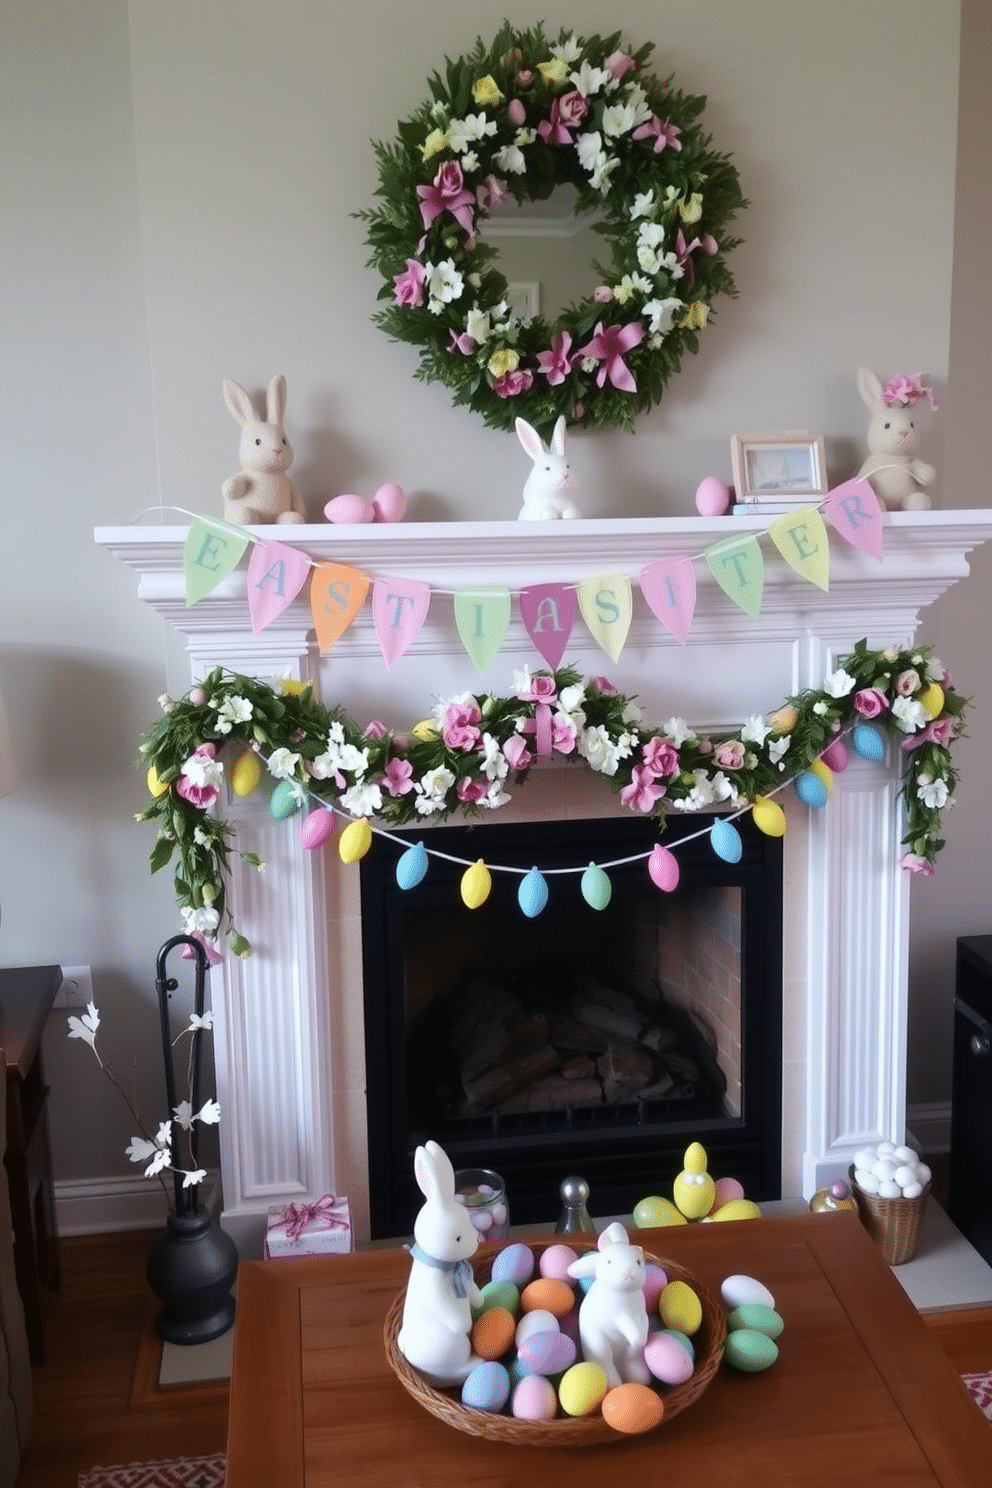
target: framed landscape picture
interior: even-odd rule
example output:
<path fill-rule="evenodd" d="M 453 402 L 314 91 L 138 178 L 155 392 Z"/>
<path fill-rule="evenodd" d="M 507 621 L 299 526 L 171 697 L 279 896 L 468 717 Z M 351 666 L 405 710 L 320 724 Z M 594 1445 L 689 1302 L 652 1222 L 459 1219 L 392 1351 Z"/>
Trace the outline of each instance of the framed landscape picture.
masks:
<path fill-rule="evenodd" d="M 731 445 L 732 465 L 737 502 L 777 501 L 787 497 L 814 498 L 827 492 L 823 438 L 807 432 L 732 435 Z"/>

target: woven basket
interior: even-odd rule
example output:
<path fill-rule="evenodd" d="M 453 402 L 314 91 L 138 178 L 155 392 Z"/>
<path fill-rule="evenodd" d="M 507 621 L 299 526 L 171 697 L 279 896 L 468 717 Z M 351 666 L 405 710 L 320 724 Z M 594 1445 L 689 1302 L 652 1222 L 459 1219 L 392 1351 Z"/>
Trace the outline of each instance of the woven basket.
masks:
<path fill-rule="evenodd" d="M 455 1429 L 503 1443 L 539 1447 L 569 1447 L 621 1441 L 625 1437 L 610 1427 L 600 1414 L 571 1418 L 563 1415 L 550 1422 L 530 1422 L 463 1406 L 456 1391 L 432 1388 L 398 1350 L 397 1337 L 401 1325 L 405 1293 L 400 1293 L 391 1305 L 385 1319 L 384 1342 L 388 1362 L 407 1392 L 426 1410 Z M 670 1280 L 683 1280 L 692 1287 L 702 1304 L 702 1323 L 694 1339 L 697 1365 L 691 1378 L 679 1387 L 657 1387 L 665 1405 L 661 1425 L 695 1402 L 709 1385 L 721 1362 L 726 1329 L 724 1308 L 691 1274 L 676 1263 L 645 1253 L 645 1261 L 661 1266 Z M 476 1283 L 482 1286 L 489 1278 L 493 1261 L 500 1247 L 488 1247 L 472 1257 Z M 528 1242 L 536 1257 L 549 1246 L 561 1242 L 561 1236 Z M 568 1242 L 580 1254 L 591 1246 L 580 1246 L 572 1236 Z"/>
<path fill-rule="evenodd" d="M 853 1165 L 849 1170 L 849 1176 L 857 1201 L 862 1222 L 888 1264 L 893 1266 L 902 1264 L 912 1259 L 916 1252 L 922 1220 L 930 1189 L 929 1182 L 921 1194 L 914 1198 L 885 1198 L 865 1192 L 856 1182 Z"/>

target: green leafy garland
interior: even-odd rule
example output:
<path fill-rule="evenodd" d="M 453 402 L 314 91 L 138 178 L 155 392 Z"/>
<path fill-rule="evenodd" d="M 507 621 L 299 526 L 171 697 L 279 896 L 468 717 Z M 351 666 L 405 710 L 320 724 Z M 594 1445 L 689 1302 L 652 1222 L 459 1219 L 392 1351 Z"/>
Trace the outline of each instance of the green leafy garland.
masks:
<path fill-rule="evenodd" d="M 749 810 L 810 769 L 830 746 L 860 726 L 881 725 L 904 750 L 905 868 L 930 874 L 939 849 L 941 810 L 951 804 L 957 777 L 949 750 L 964 728 L 965 702 L 927 648 L 870 650 L 862 640 L 817 690 L 804 690 L 767 716 L 751 716 L 736 735 L 700 736 L 680 717 L 648 726 L 635 699 L 616 691 L 605 678 L 585 679 L 571 666 L 551 672 L 517 671 L 512 696 L 467 693 L 437 702 L 431 716 L 401 736 L 377 721 L 360 728 L 340 707 L 327 708 L 314 697 L 311 686 L 286 682 L 276 686 L 218 668 L 179 701 L 162 698 L 164 712 L 140 745 L 153 800 L 136 819 L 159 824 L 150 864 L 154 873 L 176 859 L 173 883 L 185 931 L 212 943 L 226 920 L 230 949 L 243 957 L 251 949 L 226 912 L 225 878 L 234 828 L 213 810 L 226 783 L 242 795 L 268 772 L 275 782 L 272 810 L 283 817 L 305 805 L 337 808 L 353 819 L 373 819 L 387 828 L 442 821 L 457 813 L 471 819 L 502 806 L 542 753 L 563 762 L 576 758 L 604 778 L 628 808 L 654 816 L 661 835 L 668 811 Z M 241 853 L 244 862 L 264 866 L 254 853 Z"/>
<path fill-rule="evenodd" d="M 657 403 L 686 351 L 695 353 L 716 296 L 737 294 L 725 257 L 737 244 L 728 227 L 746 203 L 729 156 L 715 152 L 699 121 L 706 101 L 656 79 L 646 68 L 652 45 L 626 51 L 620 35 L 576 37 L 564 29 L 552 43 L 540 26 L 520 33 L 505 22 L 491 44 L 482 43 L 429 79 L 430 94 L 391 143 L 375 142 L 381 205 L 355 214 L 367 223 L 369 262 L 383 277 L 375 321 L 390 337 L 419 349 L 419 380 L 444 383 L 491 427 L 511 430 L 518 415 L 541 429 L 563 414 L 572 424 L 632 429 L 636 415 Z M 495 249 L 478 235 L 490 213 L 507 194 L 519 202 L 545 199 L 560 184 L 577 188 L 576 212 L 595 211 L 609 261 L 592 266 L 602 282 L 591 297 L 567 307 L 555 324 L 513 313 Z"/>

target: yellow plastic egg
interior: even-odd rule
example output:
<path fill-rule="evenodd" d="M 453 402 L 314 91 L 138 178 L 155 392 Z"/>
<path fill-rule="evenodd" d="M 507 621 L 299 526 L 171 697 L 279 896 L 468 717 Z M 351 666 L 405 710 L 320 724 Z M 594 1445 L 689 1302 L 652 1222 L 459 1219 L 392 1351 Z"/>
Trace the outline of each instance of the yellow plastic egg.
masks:
<path fill-rule="evenodd" d="M 713 1205 L 715 1186 L 713 1181 L 706 1171 L 707 1157 L 705 1150 L 699 1142 L 693 1142 L 686 1150 L 684 1158 L 684 1169 L 676 1178 L 673 1185 L 673 1196 L 677 1209 L 690 1220 L 697 1220 L 708 1214 Z"/>
<path fill-rule="evenodd" d="M 662 1196 L 653 1195 L 642 1199 L 635 1205 L 632 1217 L 636 1228 L 657 1228 L 676 1225 L 684 1225 L 688 1223 L 686 1218 L 671 1201 Z"/>
<path fill-rule="evenodd" d="M 148 770 L 146 776 L 147 787 L 151 795 L 156 798 L 165 793 L 168 789 L 168 785 L 162 782 L 158 775 L 156 768 L 153 764 Z"/>
<path fill-rule="evenodd" d="M 746 1198 L 733 1199 L 719 1208 L 708 1217 L 713 1221 L 731 1221 L 761 1218 L 761 1210 L 755 1202 Z"/>
<path fill-rule="evenodd" d="M 435 724 L 430 720 L 422 720 L 413 726 L 412 732 L 415 738 L 422 742 L 431 742 L 439 737 L 439 732 Z"/>
<path fill-rule="evenodd" d="M 832 794 L 834 786 L 834 778 L 832 770 L 819 758 L 812 761 L 809 767 L 810 772 L 817 776 L 822 782 L 827 791 L 828 795 Z"/>
<path fill-rule="evenodd" d="M 767 797 L 756 795 L 752 809 L 752 818 L 756 827 L 765 835 L 772 837 L 782 837 L 786 830 L 786 818 L 782 807 L 775 801 Z"/>
<path fill-rule="evenodd" d="M 558 1387 L 559 1402 L 565 1414 L 575 1417 L 586 1416 L 596 1410 L 608 1392 L 608 1382 L 604 1371 L 600 1366 L 588 1360 L 574 1365 L 564 1373 Z"/>
<path fill-rule="evenodd" d="M 798 721 L 798 712 L 794 707 L 787 705 L 776 710 L 767 716 L 767 721 L 776 735 L 783 735 L 790 734 Z"/>
<path fill-rule="evenodd" d="M 342 833 L 338 845 L 339 854 L 343 863 L 354 863 L 361 859 L 370 848 L 372 841 L 372 833 L 367 819 L 362 818 L 351 822 Z"/>
<path fill-rule="evenodd" d="M 488 897 L 492 886 L 490 872 L 481 858 L 466 870 L 462 877 L 460 888 L 461 896 L 466 906 L 472 909 L 480 907 Z"/>
<path fill-rule="evenodd" d="M 931 719 L 938 717 L 944 708 L 945 700 L 945 693 L 943 687 L 938 682 L 931 682 L 917 695 L 917 700 Z"/>
<path fill-rule="evenodd" d="M 612 1429 L 625 1434 L 638 1434 L 648 1431 L 659 1424 L 664 1414 L 664 1405 L 659 1393 L 644 1384 L 627 1382 L 610 1390 L 602 1401 L 602 1417 Z"/>
<path fill-rule="evenodd" d="M 708 1158 L 705 1150 L 701 1143 L 693 1141 L 685 1151 L 683 1162 L 684 1170 L 688 1173 L 698 1175 L 707 1173 Z"/>
<path fill-rule="evenodd" d="M 280 684 L 281 690 L 284 695 L 295 696 L 301 696 L 310 685 L 309 683 L 299 680 L 287 678 L 282 678 Z"/>
<path fill-rule="evenodd" d="M 666 1328 L 674 1329 L 691 1337 L 701 1327 L 702 1317 L 702 1307 L 699 1297 L 688 1283 L 678 1280 L 672 1280 L 661 1292 L 658 1305 L 658 1314 Z"/>
<path fill-rule="evenodd" d="M 248 749 L 239 754 L 231 770 L 231 787 L 234 793 L 240 797 L 248 797 L 258 786 L 262 777 L 262 769 L 259 757 L 255 751 Z"/>

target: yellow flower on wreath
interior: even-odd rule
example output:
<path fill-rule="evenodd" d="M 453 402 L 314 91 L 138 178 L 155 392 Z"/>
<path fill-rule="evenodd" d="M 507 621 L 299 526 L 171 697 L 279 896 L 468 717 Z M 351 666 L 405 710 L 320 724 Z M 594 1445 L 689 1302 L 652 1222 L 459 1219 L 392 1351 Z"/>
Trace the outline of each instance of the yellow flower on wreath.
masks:
<path fill-rule="evenodd" d="M 488 363 L 488 369 L 495 378 L 517 369 L 520 359 L 519 353 L 513 348 L 503 347 L 492 355 Z"/>
<path fill-rule="evenodd" d="M 476 80 L 472 86 L 472 92 L 475 103 L 481 107 L 494 106 L 501 102 L 504 96 L 492 76 L 487 75 Z"/>
<path fill-rule="evenodd" d="M 422 156 L 425 161 L 435 154 L 447 148 L 449 141 L 449 133 L 435 128 L 427 137 L 422 148 Z"/>
<path fill-rule="evenodd" d="M 702 217 L 703 199 L 701 193 L 693 193 L 688 197 L 679 202 L 679 214 L 683 222 L 688 225 L 699 221 Z"/>
<path fill-rule="evenodd" d="M 561 57 L 557 57 L 545 62 L 538 64 L 538 70 L 547 82 L 561 84 L 567 80 L 569 73 L 569 64 Z"/>
<path fill-rule="evenodd" d="M 677 322 L 682 327 L 694 330 L 705 327 L 708 321 L 709 307 L 705 302 L 697 300 L 690 303 Z"/>

